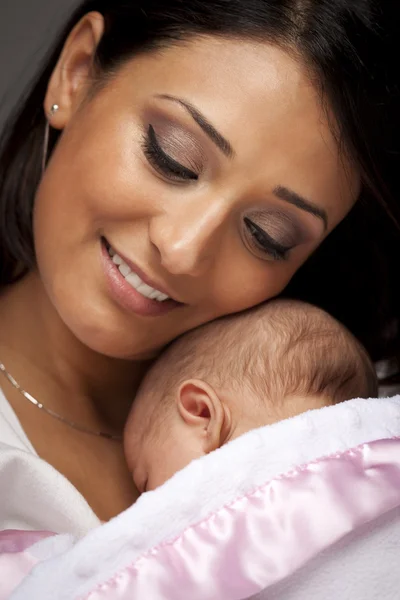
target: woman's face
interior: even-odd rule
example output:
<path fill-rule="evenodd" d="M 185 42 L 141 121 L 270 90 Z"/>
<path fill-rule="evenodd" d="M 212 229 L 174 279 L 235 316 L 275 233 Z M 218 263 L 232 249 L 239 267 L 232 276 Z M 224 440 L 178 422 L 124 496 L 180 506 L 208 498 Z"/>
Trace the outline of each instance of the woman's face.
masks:
<path fill-rule="evenodd" d="M 37 194 L 34 220 L 38 267 L 44 286 L 61 319 L 81 342 L 95 351 L 115 357 L 134 358 L 149 356 L 180 334 L 214 318 L 245 309 L 279 294 L 302 264 L 349 211 L 358 194 L 358 177 L 339 153 L 319 97 L 305 69 L 281 49 L 265 44 L 207 38 L 135 58 L 124 65 L 105 86 L 81 103 L 87 81 L 84 73 L 89 29 L 72 38 L 50 84 L 46 108 L 57 102 L 60 107 L 51 124 L 64 130 Z"/>

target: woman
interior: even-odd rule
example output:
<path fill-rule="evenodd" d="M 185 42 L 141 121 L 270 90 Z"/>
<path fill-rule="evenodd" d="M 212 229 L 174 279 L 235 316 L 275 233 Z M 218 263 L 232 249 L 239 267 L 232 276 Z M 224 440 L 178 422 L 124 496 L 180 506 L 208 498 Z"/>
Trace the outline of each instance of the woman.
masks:
<path fill-rule="evenodd" d="M 165 345 L 181 333 L 225 314 L 241 311 L 283 293 L 317 303 L 341 319 L 360 338 L 375 359 L 395 357 L 399 349 L 399 297 L 395 266 L 399 251 L 399 81 L 396 62 L 399 9 L 392 1 L 364 0 L 358 3 L 260 0 L 152 1 L 87 0 L 77 9 L 39 75 L 3 135 L 0 162 L 1 235 L 0 360 L 3 366 L 1 438 L 3 452 L 25 450 L 23 461 L 42 459 L 68 480 L 74 503 L 85 499 L 99 519 L 107 520 L 131 504 L 137 498 L 118 438 L 131 403 L 147 365 Z M 15 523 L 14 504 L 21 506 L 19 525 L 46 529 L 46 509 L 31 515 L 34 497 L 24 498 L 19 487 L 1 516 L 3 529 Z M 45 489 L 49 507 L 57 494 Z M 95 522 L 85 513 L 87 529 Z M 58 495 L 66 493 L 64 478 Z M 69 529 L 58 522 L 56 530 Z"/>

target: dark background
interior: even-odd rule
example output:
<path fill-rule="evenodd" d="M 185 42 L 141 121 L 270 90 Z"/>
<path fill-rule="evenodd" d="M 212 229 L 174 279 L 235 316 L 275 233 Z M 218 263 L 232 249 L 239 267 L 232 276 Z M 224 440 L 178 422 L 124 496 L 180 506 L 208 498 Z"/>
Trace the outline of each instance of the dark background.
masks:
<path fill-rule="evenodd" d="M 17 101 L 24 88 L 34 73 L 38 65 L 57 34 L 57 32 L 73 9 L 78 4 L 78 0 L 0 0 L 0 126 L 7 117 L 11 108 Z"/>

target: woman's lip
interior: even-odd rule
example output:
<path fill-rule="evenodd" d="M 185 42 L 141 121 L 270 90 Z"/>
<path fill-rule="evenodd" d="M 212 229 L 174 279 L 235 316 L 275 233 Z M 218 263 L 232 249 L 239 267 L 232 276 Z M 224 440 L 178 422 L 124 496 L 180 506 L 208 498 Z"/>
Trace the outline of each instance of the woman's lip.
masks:
<path fill-rule="evenodd" d="M 106 244 L 102 240 L 101 247 L 101 252 L 103 267 L 109 292 L 113 298 L 123 309 L 144 317 L 155 317 L 162 316 L 183 305 L 171 299 L 161 302 L 145 297 L 129 284 L 122 275 L 110 256 Z"/>
<path fill-rule="evenodd" d="M 113 250 L 130 268 L 133 272 L 137 274 L 144 283 L 158 291 L 168 296 L 170 300 L 181 303 L 173 297 L 166 288 L 150 279 L 138 266 L 122 254 L 111 244 L 106 239 L 106 242 Z"/>

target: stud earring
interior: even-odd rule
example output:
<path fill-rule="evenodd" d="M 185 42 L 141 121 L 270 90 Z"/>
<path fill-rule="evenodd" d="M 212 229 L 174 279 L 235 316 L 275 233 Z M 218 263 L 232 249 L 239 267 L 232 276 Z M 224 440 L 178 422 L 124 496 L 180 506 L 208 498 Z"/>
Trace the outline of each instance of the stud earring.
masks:
<path fill-rule="evenodd" d="M 57 104 L 53 104 L 50 110 L 50 117 L 54 116 L 59 109 L 59 105 Z"/>
<path fill-rule="evenodd" d="M 50 124 L 48 119 L 46 119 L 43 148 L 42 167 L 42 174 L 44 173 L 46 165 L 48 152 L 49 136 Z M 59 108 L 59 104 L 53 104 L 49 112 L 49 118 L 51 118 L 58 112 Z"/>

